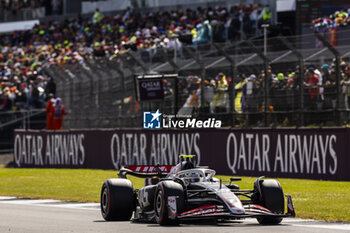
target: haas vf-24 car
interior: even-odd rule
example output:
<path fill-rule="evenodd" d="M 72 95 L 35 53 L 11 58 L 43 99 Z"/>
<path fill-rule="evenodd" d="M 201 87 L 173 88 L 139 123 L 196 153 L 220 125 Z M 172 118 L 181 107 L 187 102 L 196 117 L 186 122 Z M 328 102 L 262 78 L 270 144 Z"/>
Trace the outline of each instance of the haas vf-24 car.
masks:
<path fill-rule="evenodd" d="M 216 171 L 202 167 L 197 167 L 190 161 L 193 156 L 182 155 L 180 163 L 175 166 L 128 166 L 120 169 L 119 178 L 106 180 L 103 184 L 101 192 L 101 210 L 103 218 L 108 221 L 126 221 L 131 219 L 138 222 L 152 222 L 164 225 L 172 225 L 191 220 L 208 219 L 224 220 L 231 219 L 256 218 L 260 224 L 279 224 L 284 217 L 294 217 L 295 213 L 291 197 L 286 194 L 287 204 L 287 210 L 285 214 L 285 199 L 281 185 L 277 180 L 260 177 L 254 183 L 252 190 L 243 190 L 233 182 L 242 180 L 238 178 L 232 178 L 226 183 L 214 177 Z M 145 186 L 138 190 L 133 188 L 131 181 L 126 178 L 128 174 L 145 179 Z"/>

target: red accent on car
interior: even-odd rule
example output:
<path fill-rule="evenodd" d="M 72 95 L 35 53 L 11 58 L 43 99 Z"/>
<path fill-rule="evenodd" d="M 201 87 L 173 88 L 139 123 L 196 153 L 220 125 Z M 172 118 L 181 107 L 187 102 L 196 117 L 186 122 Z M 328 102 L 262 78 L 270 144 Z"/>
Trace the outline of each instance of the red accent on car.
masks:
<path fill-rule="evenodd" d="M 200 212 L 204 210 L 212 209 L 213 211 L 217 209 L 217 206 L 215 205 L 205 205 L 207 206 L 202 206 L 189 211 L 184 212 L 177 215 L 183 215 L 194 214 L 198 212 Z"/>
<path fill-rule="evenodd" d="M 126 166 L 125 168 L 135 172 L 149 173 L 153 173 L 157 172 L 157 166 L 151 165 L 150 166 L 144 165 L 140 165 L 138 166 Z M 159 165 L 159 169 L 163 172 L 167 173 L 170 172 L 171 168 L 175 167 L 171 165 Z"/>
<path fill-rule="evenodd" d="M 249 207 L 251 207 L 259 209 L 270 212 L 272 212 L 266 208 L 259 205 L 253 204 L 249 205 Z"/>

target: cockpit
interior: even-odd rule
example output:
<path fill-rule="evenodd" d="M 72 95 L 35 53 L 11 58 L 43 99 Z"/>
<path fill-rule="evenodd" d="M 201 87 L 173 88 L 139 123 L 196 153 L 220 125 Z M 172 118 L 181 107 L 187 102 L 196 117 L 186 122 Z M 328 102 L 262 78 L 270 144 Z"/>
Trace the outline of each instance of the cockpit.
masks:
<path fill-rule="evenodd" d="M 185 183 L 204 182 L 212 182 L 213 180 L 213 176 L 215 175 L 215 171 L 207 168 L 196 167 L 190 160 L 195 156 L 193 155 L 180 155 L 181 162 L 171 169 L 171 170 L 167 176 L 167 178 L 176 178 L 181 179 L 185 181 Z"/>
<path fill-rule="evenodd" d="M 183 179 L 184 181 L 188 183 L 201 182 L 211 182 L 214 175 L 215 175 L 215 171 L 210 169 L 206 169 L 198 168 L 196 169 L 192 169 L 180 171 L 173 176 L 176 178 Z"/>

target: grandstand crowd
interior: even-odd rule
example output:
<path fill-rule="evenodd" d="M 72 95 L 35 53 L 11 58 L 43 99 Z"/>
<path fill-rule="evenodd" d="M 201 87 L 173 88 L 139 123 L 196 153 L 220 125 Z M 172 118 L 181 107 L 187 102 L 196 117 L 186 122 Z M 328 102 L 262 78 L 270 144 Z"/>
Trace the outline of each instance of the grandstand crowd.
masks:
<path fill-rule="evenodd" d="M 242 33 L 247 36 L 252 35 L 260 24 L 268 22 L 271 18 L 271 13 L 268 5 L 239 5 L 228 9 L 224 7 L 213 7 L 161 12 L 150 12 L 144 14 L 127 9 L 123 12 L 113 17 L 106 17 L 97 9 L 92 18 L 83 18 L 79 16 L 61 21 L 50 21 L 35 25 L 33 29 L 28 31 L 16 31 L 12 33 L 0 35 L 0 111 L 8 111 L 23 108 L 43 108 L 51 92 L 55 95 L 55 80 L 47 76 L 44 69 L 51 66 L 61 66 L 67 63 L 78 63 L 86 68 L 86 61 L 94 57 L 106 57 L 113 58 L 127 49 L 154 52 L 159 48 L 164 48 L 172 50 L 181 48 L 182 43 L 196 45 L 212 41 L 219 42 L 238 40 L 242 38 Z M 270 66 L 268 70 L 269 96 L 269 110 L 284 112 L 295 111 L 300 107 L 300 82 L 305 90 L 303 94 L 305 102 L 304 108 L 313 111 L 318 111 L 326 109 L 334 109 L 336 104 L 336 77 L 334 64 L 325 64 L 320 67 L 314 66 L 308 67 L 304 72 L 304 80 L 300 81 L 299 69 L 291 70 L 284 73 L 275 73 Z M 204 106 L 212 113 L 226 112 L 229 108 L 228 89 L 230 85 L 234 85 L 235 93 L 234 108 L 237 113 L 255 113 L 264 112 L 264 87 L 265 72 L 258 74 L 241 74 L 233 78 L 221 73 L 214 78 L 204 80 L 206 93 L 205 98 L 205 103 L 201 103 L 200 93 L 201 91 L 200 78 L 191 75 L 183 84 L 185 92 L 189 96 L 180 111 L 192 111 Z M 350 66 L 343 61 L 341 65 L 342 105 L 345 109 L 349 109 L 348 103 Z M 348 20 L 347 13 L 341 22 Z M 333 15 L 336 19 L 340 17 L 339 13 Z M 258 117 L 253 117 L 252 121 L 257 121 Z"/>
<path fill-rule="evenodd" d="M 301 107 L 301 94 L 303 97 L 303 111 L 308 112 L 305 120 L 307 124 L 318 123 L 325 121 L 333 122 L 335 115 L 335 110 L 337 106 L 337 100 L 339 95 L 339 109 L 350 110 L 350 65 L 341 59 L 341 78 L 340 82 L 341 88 L 340 93 L 337 93 L 337 77 L 334 60 L 332 64 L 324 64 L 321 66 L 310 66 L 305 69 L 303 75 L 303 80 L 300 80 L 299 66 L 284 73 L 274 73 L 270 66 L 267 71 L 268 87 L 268 111 L 273 112 L 278 114 L 271 115 L 269 121 L 273 123 L 288 125 L 292 121 L 296 121 L 297 114 Z M 236 79 L 228 78 L 221 72 L 215 78 L 204 81 L 205 85 L 205 103 L 202 105 L 200 96 L 201 94 L 200 78 L 191 75 L 187 80 L 186 92 L 190 94 L 178 114 L 189 114 L 197 112 L 200 106 L 205 107 L 208 113 L 226 113 L 230 108 L 229 94 L 228 89 L 233 84 L 235 97 L 234 98 L 234 108 L 236 113 L 246 114 L 246 118 L 241 118 L 241 120 L 251 125 L 263 125 L 262 119 L 264 119 L 265 107 L 264 99 L 265 91 L 265 72 L 263 71 L 259 74 L 240 74 Z M 347 121 L 347 114 L 342 114 L 342 121 Z M 319 117 L 312 117 L 317 113 Z M 303 93 L 300 92 L 302 84 Z"/>
<path fill-rule="evenodd" d="M 327 17 L 320 17 L 313 20 L 312 22 L 314 26 L 314 28 L 334 28 L 338 27 L 343 26 L 343 27 L 349 25 L 350 21 L 350 8 L 348 8 L 338 11 L 337 11 Z"/>
<path fill-rule="evenodd" d="M 223 7 L 190 9 L 166 12 L 151 12 L 143 14 L 127 9 L 123 12 L 113 17 L 106 17 L 97 9 L 92 18 L 88 19 L 79 16 L 61 21 L 50 21 L 35 25 L 33 29 L 28 31 L 14 31 L 12 34 L 0 34 L 0 110 L 8 110 L 22 108 L 42 108 L 48 93 L 55 93 L 54 79 L 49 79 L 43 68 L 55 65 L 60 66 L 66 63 L 73 63 L 78 62 L 85 67 L 85 60 L 94 56 L 98 57 L 103 56 L 114 57 L 119 53 L 128 49 L 137 50 L 139 49 L 153 51 L 160 47 L 170 49 L 181 48 L 181 43 L 178 36 L 183 36 L 187 43 L 194 44 L 206 43 L 210 41 L 221 42 L 227 38 L 231 40 L 239 39 L 241 31 L 247 34 L 252 34 L 259 20 L 267 21 L 271 19 L 271 13 L 268 5 L 263 6 L 256 4 L 236 6 L 229 9 Z M 2 1 L 4 7 L 27 6 L 26 4 L 39 4 L 43 1 L 18 1 L 13 2 L 9 1 Z"/>
<path fill-rule="evenodd" d="M 25 8 L 37 8 L 45 6 L 45 0 L 0 0 L 0 12 L 2 12 L 6 10 L 13 12 L 15 14 L 17 10 L 19 10 Z"/>

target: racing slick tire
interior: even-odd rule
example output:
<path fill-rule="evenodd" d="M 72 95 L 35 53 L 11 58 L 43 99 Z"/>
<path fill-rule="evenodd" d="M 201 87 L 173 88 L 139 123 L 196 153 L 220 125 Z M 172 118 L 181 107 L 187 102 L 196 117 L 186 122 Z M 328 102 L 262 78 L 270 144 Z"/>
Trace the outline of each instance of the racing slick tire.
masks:
<path fill-rule="evenodd" d="M 185 207 L 184 198 L 184 191 L 182 185 L 173 181 L 167 180 L 169 181 L 163 181 L 158 184 L 156 191 L 155 199 L 154 203 L 155 217 L 157 223 L 161 225 L 175 225 L 180 224 L 176 214 L 183 212 Z M 169 213 L 170 208 L 174 209 L 174 206 L 170 206 L 168 202 L 169 202 L 169 197 L 175 197 L 176 202 L 175 203 L 176 209 L 175 213 L 171 213 L 171 209 Z M 172 215 L 174 217 L 169 217 Z"/>
<path fill-rule="evenodd" d="M 135 208 L 135 198 L 132 184 L 130 180 L 124 179 L 107 179 L 103 184 L 101 191 L 101 197 L 100 201 L 101 211 L 103 218 L 107 221 L 129 221 Z"/>
<path fill-rule="evenodd" d="M 261 192 L 259 196 L 259 204 L 275 213 L 279 214 L 283 214 L 284 212 L 284 196 L 282 188 L 280 184 L 277 180 L 271 179 L 267 179 L 265 180 L 261 180 L 260 186 L 260 190 Z M 258 217 L 257 219 L 260 224 L 269 225 L 275 225 L 281 223 L 282 219 L 281 217 L 273 217 L 267 216 L 269 217 Z"/>

